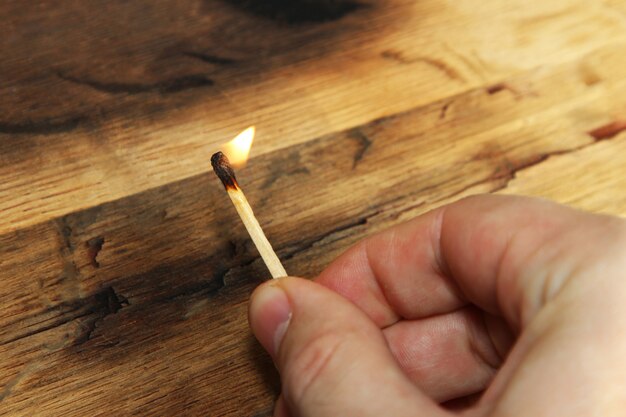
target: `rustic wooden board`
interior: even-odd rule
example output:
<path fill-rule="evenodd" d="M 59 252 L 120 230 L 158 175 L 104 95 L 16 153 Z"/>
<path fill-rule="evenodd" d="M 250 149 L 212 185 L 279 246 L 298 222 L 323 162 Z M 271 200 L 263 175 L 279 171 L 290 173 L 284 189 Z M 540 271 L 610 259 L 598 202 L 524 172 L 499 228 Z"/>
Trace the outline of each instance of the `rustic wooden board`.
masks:
<path fill-rule="evenodd" d="M 336 254 L 366 235 L 463 196 L 479 192 L 517 193 L 543 196 L 594 211 L 626 216 L 626 2 L 551 0 L 528 6 L 526 2 L 414 0 L 389 0 L 332 7 L 320 0 L 303 16 L 298 9 L 263 7 L 253 1 L 205 1 L 181 2 L 47 2 L 25 6 L 17 1 L 0 5 L 0 14 L 12 34 L 0 40 L 9 57 L 0 64 L 2 102 L 0 124 L 0 415 L 270 415 L 279 384 L 273 366 L 251 336 L 246 323 L 247 299 L 252 289 L 268 275 L 217 179 L 208 170 L 208 156 L 228 137 L 252 123 L 259 132 L 250 162 L 237 176 L 276 250 L 291 274 L 314 277 Z"/>
<path fill-rule="evenodd" d="M 624 17 L 619 5 L 579 0 L 552 0 L 529 5 L 525 0 L 475 2 L 432 0 L 361 0 L 363 4 L 339 18 L 336 12 L 329 13 L 325 22 L 295 22 L 281 16 L 280 9 L 267 17 L 240 5 L 253 4 L 258 0 L 226 1 L 90 2 L 73 1 L 33 3 L 9 2 L 0 9 L 0 14 L 11 36 L 0 39 L 5 58 L 0 65 L 1 87 L 0 135 L 10 139 L 0 142 L 0 156 L 2 229 L 26 226 L 207 171 L 205 155 L 245 126 L 256 124 L 260 133 L 253 154 L 258 155 L 361 124 L 483 86 L 494 84 L 525 70 L 576 60 L 603 45 L 625 40 Z"/>

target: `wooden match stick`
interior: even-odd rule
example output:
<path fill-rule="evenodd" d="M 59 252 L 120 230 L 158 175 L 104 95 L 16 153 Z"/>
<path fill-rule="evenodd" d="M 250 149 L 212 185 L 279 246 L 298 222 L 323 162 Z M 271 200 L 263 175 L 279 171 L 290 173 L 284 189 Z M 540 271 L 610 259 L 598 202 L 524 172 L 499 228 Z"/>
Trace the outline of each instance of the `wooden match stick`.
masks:
<path fill-rule="evenodd" d="M 211 163 L 215 173 L 222 182 L 240 217 L 273 278 L 285 277 L 288 275 L 265 235 L 252 210 L 243 192 L 239 186 L 232 168 L 227 157 L 221 152 L 217 152 L 211 158 Z"/>

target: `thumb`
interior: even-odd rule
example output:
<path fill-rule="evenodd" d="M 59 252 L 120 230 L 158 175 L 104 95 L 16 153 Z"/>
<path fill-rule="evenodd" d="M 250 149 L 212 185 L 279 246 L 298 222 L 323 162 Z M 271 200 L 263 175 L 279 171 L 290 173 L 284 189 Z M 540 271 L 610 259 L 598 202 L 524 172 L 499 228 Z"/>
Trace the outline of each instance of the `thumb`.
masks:
<path fill-rule="evenodd" d="M 371 416 L 391 415 L 396 416 L 414 416 L 418 410 L 425 416 L 446 415 L 439 407 L 416 388 L 403 373 L 395 361 L 379 328 L 362 312 L 346 299 L 319 284 L 300 278 L 282 278 L 261 285 L 252 295 L 249 316 L 251 327 L 256 337 L 273 358 L 282 378 L 283 396 L 289 410 L 296 416 L 342 416 L 346 415 Z"/>

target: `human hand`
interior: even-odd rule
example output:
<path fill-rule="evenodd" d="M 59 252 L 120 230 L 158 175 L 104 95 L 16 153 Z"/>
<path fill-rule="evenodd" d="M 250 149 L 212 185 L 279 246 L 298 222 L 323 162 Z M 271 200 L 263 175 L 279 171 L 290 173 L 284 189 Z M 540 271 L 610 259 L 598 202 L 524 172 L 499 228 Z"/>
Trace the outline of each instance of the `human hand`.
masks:
<path fill-rule="evenodd" d="M 477 402 L 466 401 L 460 408 L 469 416 L 603 416 L 626 415 L 626 226 L 625 220 L 581 212 L 542 200 L 519 197 L 477 196 L 435 210 L 362 241 L 334 261 L 314 282 L 294 277 L 266 282 L 253 293 L 249 314 L 251 326 L 257 338 L 273 358 L 282 378 L 283 391 L 276 405 L 275 416 L 317 416 L 453 416 L 449 406 L 457 399 L 481 395 Z"/>

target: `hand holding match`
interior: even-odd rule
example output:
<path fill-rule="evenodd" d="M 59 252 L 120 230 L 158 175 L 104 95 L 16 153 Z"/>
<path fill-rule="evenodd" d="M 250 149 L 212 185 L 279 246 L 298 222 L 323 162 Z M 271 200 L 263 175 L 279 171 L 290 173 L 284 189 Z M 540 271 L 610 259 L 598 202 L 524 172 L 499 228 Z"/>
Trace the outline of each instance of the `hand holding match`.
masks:
<path fill-rule="evenodd" d="M 226 155 L 220 151 L 212 155 L 211 162 L 214 171 L 223 184 L 239 215 L 273 278 L 285 277 L 287 274 L 284 268 L 254 215 L 252 209 L 247 200 L 236 179 L 234 171 L 230 164 Z"/>

